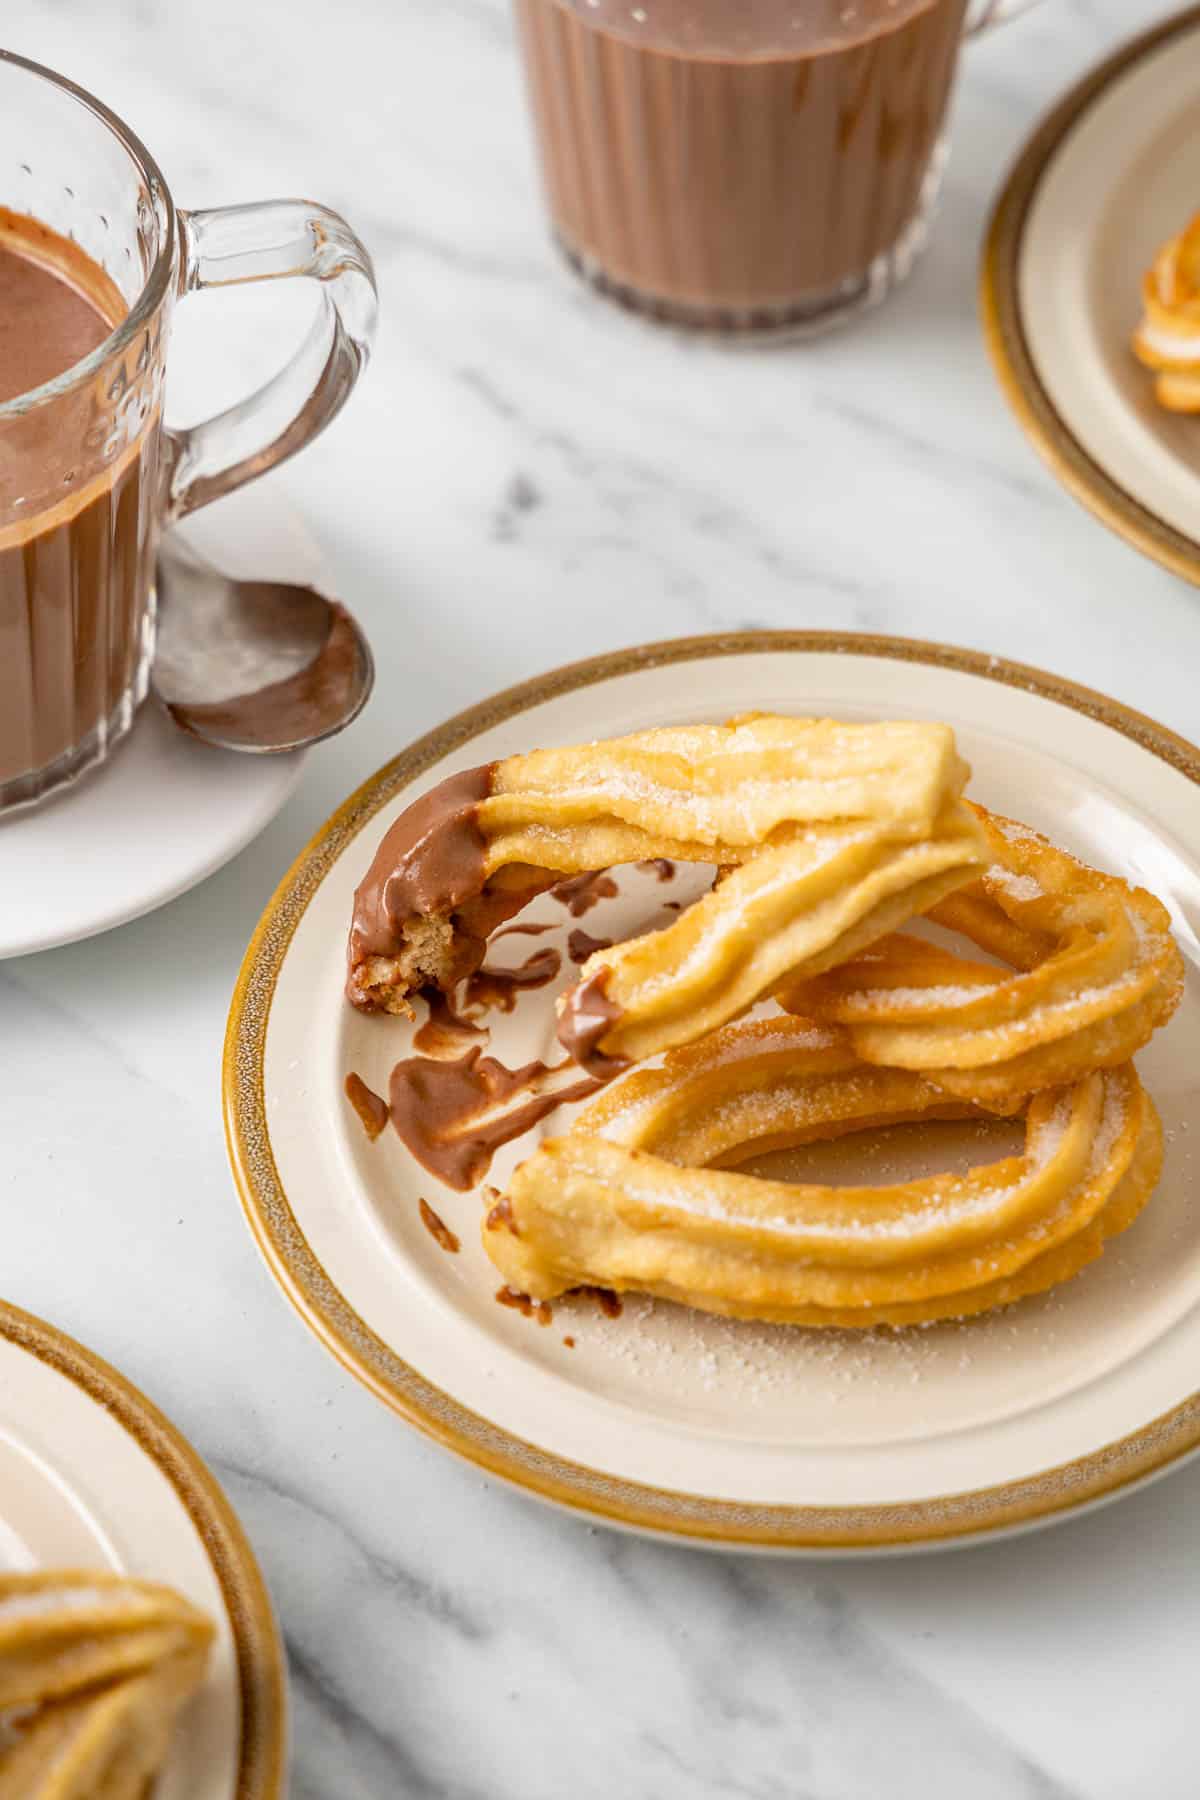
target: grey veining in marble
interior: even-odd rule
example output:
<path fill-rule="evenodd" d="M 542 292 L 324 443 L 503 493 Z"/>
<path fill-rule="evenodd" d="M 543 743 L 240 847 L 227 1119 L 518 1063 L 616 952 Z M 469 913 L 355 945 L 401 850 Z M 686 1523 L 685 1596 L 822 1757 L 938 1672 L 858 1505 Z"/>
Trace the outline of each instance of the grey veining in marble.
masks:
<path fill-rule="evenodd" d="M 598 302 L 563 272 L 547 246 L 505 0 L 292 0 L 6 0 L 4 43 L 70 73 L 112 103 L 151 144 L 185 205 L 307 192 L 345 211 L 376 253 L 384 308 L 378 354 L 361 392 L 322 442 L 273 478 L 304 513 L 378 654 L 380 687 L 361 721 L 317 758 L 279 820 L 204 888 L 105 939 L 0 966 L 0 1174 L 5 1295 L 68 1328 L 143 1384 L 214 1464 L 247 1525 L 279 1605 L 293 1668 L 296 1800 L 1145 1800 L 1191 1800 L 1198 1786 L 1193 1715 L 1200 1608 L 1200 1465 L 1057 1531 L 946 1557 L 814 1566 L 715 1556 L 609 1534 L 525 1500 L 446 1457 L 385 1413 L 309 1339 L 257 1261 L 231 1194 L 215 1095 L 225 1008 L 244 944 L 282 868 L 333 804 L 402 742 L 498 686 L 571 658 L 657 636 L 752 625 L 874 628 L 969 644 L 1059 669 L 1197 735 L 1200 598 L 1111 537 L 1061 494 L 1010 419 L 988 368 L 973 305 L 977 249 L 991 194 L 1039 111 L 1109 45 L 1160 10 L 1133 0 L 1054 0 L 966 53 L 945 201 L 933 246 L 900 296 L 851 330 L 806 349 L 740 354 L 657 334 Z M 194 417 L 245 392 L 304 317 L 304 298 L 269 292 L 200 297 L 180 307 L 174 405 Z"/>

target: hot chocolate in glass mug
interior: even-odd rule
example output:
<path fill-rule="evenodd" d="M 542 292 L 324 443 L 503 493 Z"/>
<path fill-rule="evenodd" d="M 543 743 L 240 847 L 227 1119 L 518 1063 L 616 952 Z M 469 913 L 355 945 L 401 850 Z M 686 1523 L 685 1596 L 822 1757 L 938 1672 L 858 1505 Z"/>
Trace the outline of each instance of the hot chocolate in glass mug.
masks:
<path fill-rule="evenodd" d="M 101 103 L 62 77 L 14 55 L 0 52 L 0 812 L 40 800 L 100 762 L 128 730 L 146 690 L 154 645 L 154 572 L 157 537 L 162 526 L 262 473 L 312 439 L 340 409 L 366 362 L 377 311 L 373 273 L 366 250 L 340 216 L 308 201 L 284 200 L 190 212 L 177 209 L 156 163 L 132 132 Z M 323 303 L 302 345 L 288 364 L 245 401 L 189 430 L 171 430 L 161 417 L 168 330 L 176 297 L 204 288 L 293 276 L 317 282 Z"/>
<path fill-rule="evenodd" d="M 554 232 L 571 263 L 593 284 L 637 311 L 677 324 L 727 332 L 796 334 L 821 329 L 885 295 L 906 274 L 925 238 L 945 156 L 945 117 L 962 39 L 1023 10 L 1034 0 L 514 0 Z"/>

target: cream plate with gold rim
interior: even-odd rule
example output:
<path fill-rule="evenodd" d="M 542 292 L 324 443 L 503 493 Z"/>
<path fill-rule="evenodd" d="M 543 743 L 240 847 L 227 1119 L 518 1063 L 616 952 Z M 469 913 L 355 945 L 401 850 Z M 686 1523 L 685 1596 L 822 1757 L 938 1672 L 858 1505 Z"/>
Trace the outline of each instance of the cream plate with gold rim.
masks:
<path fill-rule="evenodd" d="M 1102 697 L 992 658 L 897 640 L 770 633 L 663 644 L 558 671 L 460 716 L 404 752 L 347 801 L 286 875 L 248 951 L 231 1013 L 224 1070 L 230 1152 L 251 1226 L 276 1276 L 324 1343 L 397 1411 L 452 1448 L 527 1489 L 619 1523 L 718 1542 L 813 1550 L 940 1542 L 1053 1516 L 1159 1469 L 1200 1443 L 1200 1210 L 1191 1203 L 1200 1156 L 1188 1140 L 1200 1093 L 1200 751 Z M 634 1299 L 614 1321 L 579 1299 L 557 1304 L 548 1328 L 494 1303 L 497 1277 L 479 1247 L 480 1193 L 452 1194 L 417 1165 L 391 1131 L 370 1143 L 342 1092 L 351 1069 L 378 1090 L 412 1038 L 405 1021 L 358 1016 L 343 1000 L 344 948 L 352 894 L 384 829 L 406 804 L 443 775 L 533 745 L 572 741 L 758 709 L 853 718 L 908 716 L 949 720 L 975 770 L 971 791 L 989 806 L 1028 820 L 1086 859 L 1151 887 L 1170 905 L 1190 972 L 1182 1010 L 1140 1059 L 1169 1133 L 1164 1182 L 1145 1215 L 1097 1266 L 1054 1294 L 977 1322 L 864 1335 L 757 1328 Z M 512 963 L 549 944 L 561 947 L 572 924 L 609 938 L 668 918 L 662 903 L 696 891 L 690 870 L 666 886 L 640 871 L 622 875 L 620 893 L 577 922 L 546 895 L 525 916 L 553 923 L 552 933 L 497 943 L 491 959 Z M 511 1018 L 491 1016 L 491 1052 L 511 1064 L 552 1055 L 554 986 L 524 996 Z M 942 1158 L 985 1162 L 1004 1151 L 952 1131 L 898 1138 L 887 1157 L 899 1177 Z M 424 1196 L 463 1242 L 459 1255 L 445 1254 L 420 1220 Z M 491 1179 L 500 1181 L 534 1141 L 531 1134 L 496 1157 Z"/>
<path fill-rule="evenodd" d="M 1200 7 L 1193 6 L 1121 47 L 1067 94 L 1037 128 L 1006 181 L 985 239 L 980 296 L 989 346 L 1008 398 L 1036 447 L 1076 497 L 1136 546 L 1193 582 L 1200 582 L 1200 418 L 1166 413 L 1153 399 L 1153 375 L 1137 362 L 1128 346 L 1141 312 L 1141 279 L 1160 246 L 1200 211 L 1200 95 L 1195 77 L 1200 50 Z"/>
<path fill-rule="evenodd" d="M 281 1800 L 285 1790 L 286 1731 L 283 1656 L 269 1601 L 251 1550 L 228 1503 L 202 1462 L 156 1409 L 114 1370 L 52 1327 L 0 1302 L 0 1570 L 58 1567 L 105 1569 L 166 1583 L 183 1593 L 215 1621 L 218 1633 L 206 1684 L 182 1714 L 169 1763 L 155 1789 L 155 1800 Z"/>

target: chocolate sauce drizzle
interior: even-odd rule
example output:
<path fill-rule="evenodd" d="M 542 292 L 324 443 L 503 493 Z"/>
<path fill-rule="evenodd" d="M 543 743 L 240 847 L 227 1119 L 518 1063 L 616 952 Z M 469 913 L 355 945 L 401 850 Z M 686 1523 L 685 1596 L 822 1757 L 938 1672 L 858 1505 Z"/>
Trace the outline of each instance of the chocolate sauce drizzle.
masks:
<path fill-rule="evenodd" d="M 578 966 L 583 964 L 592 953 L 612 947 L 613 939 L 594 937 L 581 928 L 575 928 L 569 933 L 567 953 L 572 962 Z"/>
<path fill-rule="evenodd" d="M 487 764 L 447 778 L 405 810 L 386 833 L 355 896 L 349 955 L 351 970 L 367 956 L 396 954 L 402 944 L 404 923 L 413 918 L 451 910 L 480 893 L 484 885 L 484 839 L 477 822 L 478 806 L 491 792 L 494 764 Z"/>
<path fill-rule="evenodd" d="M 362 1124 L 368 1138 L 373 1141 L 378 1138 L 388 1123 L 389 1115 L 388 1103 L 365 1083 L 355 1071 L 345 1077 L 344 1092 Z"/>
<path fill-rule="evenodd" d="M 441 1249 L 450 1254 L 457 1254 L 461 1247 L 460 1240 L 422 1196 L 418 1203 L 421 1220 Z"/>
<path fill-rule="evenodd" d="M 585 1284 L 569 1290 L 571 1296 L 594 1299 L 602 1313 L 608 1318 L 615 1319 L 621 1316 L 623 1311 L 623 1301 L 618 1293 L 605 1287 Z"/>
<path fill-rule="evenodd" d="M 458 1058 L 466 1049 L 476 1045 L 481 1048 L 489 1041 L 490 1032 L 456 1011 L 452 998 L 435 989 L 427 989 L 422 992 L 428 1008 L 428 1018 L 413 1035 L 413 1046 L 421 1053 L 439 1060 Z"/>
<path fill-rule="evenodd" d="M 556 949 L 548 947 L 533 953 L 523 964 L 513 968 L 498 968 L 485 964 L 468 977 L 463 985 L 463 1011 L 470 1019 L 493 1008 L 509 1014 L 514 1010 L 521 992 L 546 986 L 558 976 L 561 966 L 561 953 Z"/>
<path fill-rule="evenodd" d="M 565 993 L 557 1028 L 558 1039 L 574 1061 L 600 1081 L 610 1080 L 629 1066 L 628 1058 L 607 1056 L 598 1047 L 610 1028 L 622 1015 L 622 1008 L 608 996 L 607 985 L 610 972 L 606 965 L 593 972 Z"/>
<path fill-rule="evenodd" d="M 391 1124 L 410 1153 L 435 1177 L 456 1191 L 467 1191 L 485 1177 L 496 1149 L 524 1133 L 560 1105 L 592 1095 L 603 1083 L 591 1077 L 548 1090 L 547 1082 L 573 1066 L 568 1062 L 551 1066 L 538 1059 L 514 1070 L 473 1046 L 458 1060 L 439 1061 L 419 1056 L 402 1059 L 392 1071 L 389 1086 Z M 508 1110 L 499 1110 L 509 1101 L 518 1102 Z"/>
<path fill-rule="evenodd" d="M 522 992 L 548 986 L 561 972 L 562 952 L 545 946 L 511 969 L 481 963 L 449 994 L 426 989 L 427 1018 L 413 1036 L 414 1052 L 393 1067 L 386 1102 L 350 1076 L 345 1089 L 369 1133 L 376 1137 L 388 1120 L 410 1153 L 431 1174 L 450 1188 L 465 1192 L 484 1179 L 496 1150 L 532 1128 L 559 1106 L 589 1097 L 625 1065 L 597 1054 L 592 1039 L 602 1034 L 615 1015 L 598 979 L 579 984 L 560 1033 L 577 1061 L 589 1057 L 588 1075 L 564 1085 L 558 1081 L 573 1063 L 549 1065 L 538 1059 L 514 1069 L 484 1052 L 491 1033 L 480 1021 L 491 1010 L 512 1013 Z M 353 952 L 379 952 L 409 914 L 461 901 L 480 846 L 474 811 L 490 786 L 491 766 L 451 778 L 405 813 L 385 839 L 357 896 Z M 575 918 L 620 890 L 607 869 L 565 878 L 549 890 Z M 577 964 L 609 943 L 578 929 L 570 934 L 568 953 Z M 494 935 L 540 935 L 554 927 L 539 922 L 509 925 Z M 488 1219 L 515 1229 L 502 1201 Z M 650 864 L 660 880 L 669 879 L 664 858 Z M 422 1200 L 422 1216 L 431 1232 L 437 1217 Z"/>
<path fill-rule="evenodd" d="M 497 1290 L 494 1297 L 498 1304 L 520 1312 L 526 1318 L 534 1317 L 540 1326 L 547 1326 L 553 1321 L 553 1311 L 548 1301 L 535 1302 L 527 1295 L 505 1286 Z"/>
<path fill-rule="evenodd" d="M 520 1312 L 526 1318 L 535 1317 L 540 1325 L 547 1325 L 553 1320 L 553 1312 L 547 1301 L 535 1302 L 530 1296 L 507 1286 L 497 1289 L 494 1298 L 498 1304 Z M 622 1316 L 623 1302 L 621 1296 L 610 1288 L 584 1284 L 566 1291 L 565 1298 L 594 1299 L 602 1313 L 611 1320 Z M 567 1347 L 575 1348 L 574 1336 L 567 1336 L 562 1340 Z"/>
<path fill-rule="evenodd" d="M 618 885 L 606 868 L 595 872 L 587 872 L 562 880 L 550 888 L 550 895 L 567 908 L 572 917 L 582 917 L 603 899 L 615 897 L 618 892 Z"/>
<path fill-rule="evenodd" d="M 500 1196 L 490 1208 L 486 1217 L 486 1225 L 489 1230 L 507 1229 L 514 1237 L 520 1238 L 521 1234 L 514 1218 L 510 1196 L 506 1194 Z M 497 1191 L 493 1188 L 487 1191 L 493 1194 Z"/>
<path fill-rule="evenodd" d="M 433 988 L 423 990 L 429 1016 L 414 1034 L 413 1045 L 419 1052 L 439 1060 L 452 1060 L 474 1045 L 482 1047 L 489 1041 L 490 1031 L 478 1022 L 490 1009 L 512 1013 L 521 992 L 546 986 L 557 977 L 561 967 L 561 954 L 557 949 L 547 948 L 536 952 L 516 968 L 498 968 L 486 965 L 475 971 L 461 985 L 461 1002 L 455 995 L 446 995 Z"/>

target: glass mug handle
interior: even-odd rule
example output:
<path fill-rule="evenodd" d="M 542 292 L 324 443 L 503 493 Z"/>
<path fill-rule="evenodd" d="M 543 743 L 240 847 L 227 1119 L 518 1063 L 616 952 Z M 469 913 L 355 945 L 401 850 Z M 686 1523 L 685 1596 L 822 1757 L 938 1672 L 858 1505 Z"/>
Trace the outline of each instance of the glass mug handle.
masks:
<path fill-rule="evenodd" d="M 993 27 L 1007 22 L 1036 4 L 1038 0 L 968 0 L 968 7 L 964 27 L 964 36 L 971 37 L 980 35 Z"/>
<path fill-rule="evenodd" d="M 180 518 L 262 474 L 304 446 L 334 418 L 347 399 L 368 359 L 377 315 L 376 287 L 370 254 L 346 222 L 336 213 L 308 200 L 282 200 L 178 213 L 182 245 L 181 294 L 256 281 L 301 277 L 318 282 L 323 304 L 294 357 L 256 392 L 217 415 L 189 428 L 167 428 L 170 460 L 166 513 L 168 520 Z"/>

